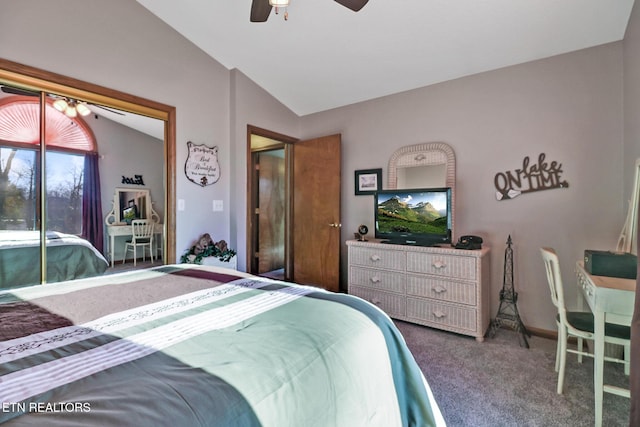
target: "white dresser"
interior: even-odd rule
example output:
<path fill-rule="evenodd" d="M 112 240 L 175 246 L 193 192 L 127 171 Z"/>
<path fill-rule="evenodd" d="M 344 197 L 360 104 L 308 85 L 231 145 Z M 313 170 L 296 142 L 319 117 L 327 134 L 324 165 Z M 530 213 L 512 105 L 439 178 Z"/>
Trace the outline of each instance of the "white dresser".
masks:
<path fill-rule="evenodd" d="M 349 269 L 348 292 L 375 304 L 393 318 L 472 336 L 482 342 L 490 323 L 490 248 L 478 250 L 460 250 L 449 247 L 444 248 L 383 244 L 376 241 L 366 242 L 347 240 Z"/>

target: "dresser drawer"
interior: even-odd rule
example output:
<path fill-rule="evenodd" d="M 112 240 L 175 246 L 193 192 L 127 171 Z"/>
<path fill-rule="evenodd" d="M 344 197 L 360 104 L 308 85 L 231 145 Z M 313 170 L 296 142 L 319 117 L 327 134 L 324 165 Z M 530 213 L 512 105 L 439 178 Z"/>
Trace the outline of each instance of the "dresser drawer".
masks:
<path fill-rule="evenodd" d="M 414 296 L 431 298 L 438 300 L 465 304 L 467 305 L 476 306 L 477 302 L 477 294 L 476 283 L 472 282 L 459 282 L 436 278 L 432 276 L 424 276 L 408 274 L 406 282 L 406 294 Z"/>
<path fill-rule="evenodd" d="M 477 260 L 475 257 L 440 254 L 408 252 L 406 263 L 408 272 L 423 273 L 437 275 L 452 278 L 456 278 L 470 280 L 476 280 L 477 276 L 476 271 L 476 264 Z"/>
<path fill-rule="evenodd" d="M 405 294 L 405 286 L 404 273 L 397 272 L 386 270 L 382 270 L 359 267 L 350 267 L 349 274 L 349 284 L 352 285 L 362 286 L 396 293 Z"/>
<path fill-rule="evenodd" d="M 377 306 L 391 317 L 399 316 L 404 318 L 406 309 L 405 297 L 400 295 L 374 290 L 373 289 L 359 286 L 349 286 L 349 294 L 359 297 Z"/>
<path fill-rule="evenodd" d="M 475 332 L 477 327 L 477 313 L 475 309 L 470 307 L 460 305 L 441 303 L 433 300 L 408 297 L 406 303 L 406 309 L 407 317 L 423 323 L 426 322 L 431 325 L 453 327 L 453 328 L 466 330 L 470 332 Z"/>
<path fill-rule="evenodd" d="M 388 250 L 382 250 L 371 248 L 349 247 L 349 262 L 351 265 L 355 265 L 385 269 L 390 269 L 400 271 L 404 271 L 406 267 L 406 256 L 404 251 Z"/>

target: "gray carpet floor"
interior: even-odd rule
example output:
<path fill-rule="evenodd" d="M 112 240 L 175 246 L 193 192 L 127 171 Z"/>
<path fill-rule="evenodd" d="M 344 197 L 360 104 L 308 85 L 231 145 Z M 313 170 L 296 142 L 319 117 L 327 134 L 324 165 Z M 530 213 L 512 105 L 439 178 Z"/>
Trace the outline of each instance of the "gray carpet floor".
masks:
<path fill-rule="evenodd" d="M 496 427 L 501 426 L 594 426 L 593 360 L 586 357 L 580 365 L 575 355 L 568 355 L 563 395 L 556 394 L 557 374 L 554 369 L 556 341 L 534 336 L 528 339 L 530 348 L 520 347 L 518 334 L 508 329 L 499 329 L 493 338 L 486 338 L 484 342 L 478 342 L 473 338 L 399 321 L 395 321 L 430 385 L 448 426 Z M 603 427 L 628 426 L 630 402 L 628 398 L 604 393 Z M 628 379 L 621 364 L 605 363 L 605 383 L 628 387 Z"/>

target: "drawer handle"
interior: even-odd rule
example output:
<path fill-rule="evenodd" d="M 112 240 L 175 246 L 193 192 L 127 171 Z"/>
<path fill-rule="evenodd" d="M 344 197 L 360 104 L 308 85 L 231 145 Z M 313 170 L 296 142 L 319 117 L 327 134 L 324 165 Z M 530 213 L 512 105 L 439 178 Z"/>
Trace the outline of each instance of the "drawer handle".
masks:
<path fill-rule="evenodd" d="M 370 281 L 373 283 L 379 283 L 381 280 L 378 276 L 374 276 L 370 278 Z"/>
<path fill-rule="evenodd" d="M 447 289 L 441 286 L 434 286 L 436 287 L 432 287 L 432 290 L 437 293 L 442 293 L 446 291 Z"/>
<path fill-rule="evenodd" d="M 447 315 L 443 312 L 439 311 L 434 311 L 433 313 L 436 318 L 440 319 L 445 317 Z"/>
<path fill-rule="evenodd" d="M 381 257 L 379 255 L 375 255 L 375 254 L 370 257 L 370 259 L 371 261 L 376 262 L 381 260 Z"/>
<path fill-rule="evenodd" d="M 444 262 L 437 260 L 439 261 L 436 261 L 432 264 L 434 268 L 439 269 L 441 269 L 447 266 L 446 265 Z"/>

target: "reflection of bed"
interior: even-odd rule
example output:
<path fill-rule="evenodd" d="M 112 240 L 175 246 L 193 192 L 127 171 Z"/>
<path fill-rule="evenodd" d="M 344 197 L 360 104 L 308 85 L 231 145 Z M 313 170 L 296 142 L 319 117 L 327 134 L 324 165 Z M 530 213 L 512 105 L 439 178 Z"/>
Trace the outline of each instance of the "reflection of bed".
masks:
<path fill-rule="evenodd" d="M 257 278 L 233 270 L 185 264 L 0 292 L 0 403 L 0 424 L 61 426 L 79 425 L 229 426 L 429 426 L 444 423 L 426 382 L 397 329 L 383 312 L 357 297 Z M 23 320 L 27 316 L 36 320 L 27 332 Z"/>
<path fill-rule="evenodd" d="M 54 232 L 47 232 L 47 282 L 54 282 L 100 275 L 107 269 L 108 264 L 105 258 L 87 241 L 77 236 Z M 40 271 L 38 267 L 40 258 L 40 231 L 0 231 L 0 288 L 9 288 L 40 283 Z"/>

